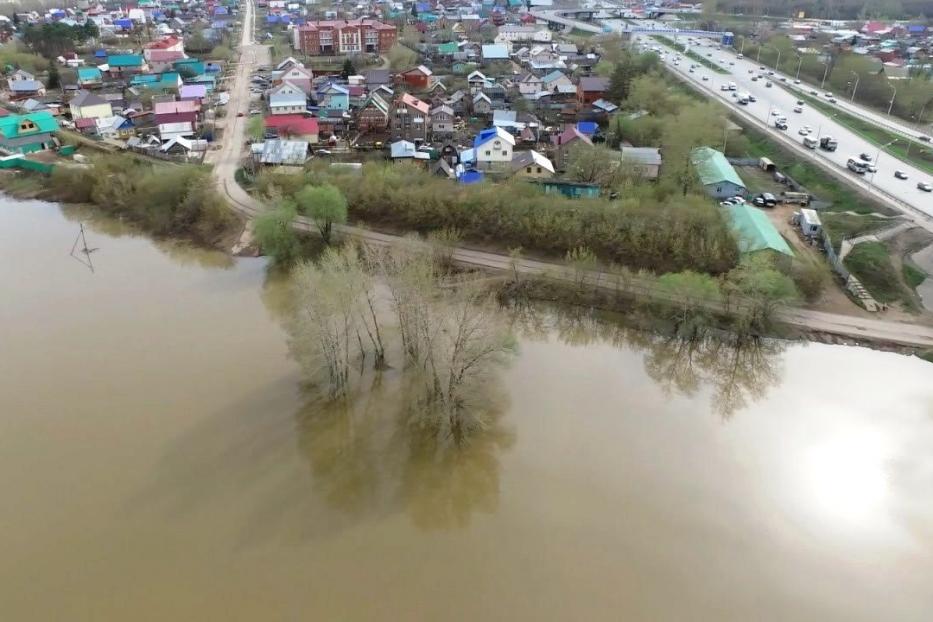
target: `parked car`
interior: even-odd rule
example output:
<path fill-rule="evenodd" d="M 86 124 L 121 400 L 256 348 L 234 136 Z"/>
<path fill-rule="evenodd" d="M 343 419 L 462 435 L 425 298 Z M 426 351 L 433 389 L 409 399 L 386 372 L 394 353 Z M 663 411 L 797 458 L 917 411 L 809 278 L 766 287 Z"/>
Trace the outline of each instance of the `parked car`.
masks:
<path fill-rule="evenodd" d="M 918 182 L 917 187 L 919 189 L 926 192 L 933 192 L 933 185 L 927 182 Z"/>
<path fill-rule="evenodd" d="M 238 112 L 236 116 L 239 117 L 244 117 L 244 113 L 241 111 L 239 112 Z"/>
<path fill-rule="evenodd" d="M 760 207 L 774 207 L 777 203 L 777 199 L 773 194 L 769 193 L 760 193 L 754 197 L 752 201 L 753 205 Z"/>
<path fill-rule="evenodd" d="M 894 177 L 898 179 L 904 180 L 908 179 L 908 175 L 903 171 L 897 169 L 894 173 Z"/>

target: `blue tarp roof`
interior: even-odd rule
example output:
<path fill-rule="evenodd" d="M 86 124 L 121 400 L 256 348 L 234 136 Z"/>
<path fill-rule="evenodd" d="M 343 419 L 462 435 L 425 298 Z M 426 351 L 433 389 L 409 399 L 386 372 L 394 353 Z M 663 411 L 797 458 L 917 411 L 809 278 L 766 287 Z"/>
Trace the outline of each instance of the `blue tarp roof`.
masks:
<path fill-rule="evenodd" d="M 591 136 L 597 132 L 598 126 L 596 122 L 588 121 L 581 121 L 577 123 L 577 128 L 581 133 L 586 135 Z"/>
<path fill-rule="evenodd" d="M 484 180 L 484 176 L 482 172 L 474 170 L 467 170 L 462 173 L 458 179 L 458 182 L 464 184 L 473 184 L 480 183 Z"/>
<path fill-rule="evenodd" d="M 101 50 L 96 50 L 94 54 L 95 58 L 106 58 L 107 54 L 106 50 L 100 49 Z"/>
<path fill-rule="evenodd" d="M 114 25 L 118 26 L 124 29 L 129 29 L 133 27 L 133 23 L 131 19 L 124 18 L 114 20 Z"/>

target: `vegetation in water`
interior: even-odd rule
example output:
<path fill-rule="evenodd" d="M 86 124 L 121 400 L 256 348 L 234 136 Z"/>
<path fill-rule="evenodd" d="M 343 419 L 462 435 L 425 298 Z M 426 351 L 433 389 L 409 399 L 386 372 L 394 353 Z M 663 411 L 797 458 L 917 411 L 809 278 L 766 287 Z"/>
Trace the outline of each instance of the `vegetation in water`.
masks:
<path fill-rule="evenodd" d="M 368 368 L 378 374 L 391 365 L 405 370 L 411 389 L 419 396 L 412 403 L 411 420 L 419 426 L 459 440 L 483 426 L 483 396 L 494 371 L 505 363 L 514 343 L 489 289 L 467 275 L 446 274 L 440 271 L 431 249 L 413 241 L 390 248 L 359 247 L 351 244 L 326 249 L 317 261 L 298 264 L 293 274 L 295 293 L 294 316 L 288 323 L 291 352 L 304 370 L 307 381 L 330 401 L 351 397 Z"/>

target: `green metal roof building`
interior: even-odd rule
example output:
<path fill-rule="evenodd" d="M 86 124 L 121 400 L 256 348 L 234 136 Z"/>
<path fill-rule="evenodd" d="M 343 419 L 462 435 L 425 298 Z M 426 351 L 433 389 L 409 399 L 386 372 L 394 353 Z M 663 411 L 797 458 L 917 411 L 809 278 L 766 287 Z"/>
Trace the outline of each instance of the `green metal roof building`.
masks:
<path fill-rule="evenodd" d="M 721 199 L 739 195 L 744 195 L 746 191 L 746 186 L 733 167 L 723 153 L 708 147 L 700 147 L 693 150 L 691 157 L 691 161 L 703 186 L 711 197 Z"/>
<path fill-rule="evenodd" d="M 732 229 L 737 239 L 739 249 L 742 254 L 753 253 L 763 251 L 771 251 L 792 258 L 794 255 L 792 250 L 765 213 L 761 210 L 747 203 L 724 207 L 730 218 Z"/>
<path fill-rule="evenodd" d="M 12 152 L 29 153 L 54 147 L 53 135 L 59 128 L 59 124 L 49 111 L 39 111 L 32 113 L 17 115 L 11 115 L 0 118 L 0 147 Z"/>

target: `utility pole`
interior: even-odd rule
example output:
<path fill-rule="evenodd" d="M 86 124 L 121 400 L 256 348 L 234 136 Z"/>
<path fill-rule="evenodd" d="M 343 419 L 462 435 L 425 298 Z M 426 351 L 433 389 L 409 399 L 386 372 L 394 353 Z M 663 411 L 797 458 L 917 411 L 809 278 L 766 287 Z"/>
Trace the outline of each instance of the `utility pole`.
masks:
<path fill-rule="evenodd" d="M 888 112 L 887 110 L 887 115 L 890 116 L 892 111 L 894 100 L 895 102 L 896 92 L 897 92 L 896 88 L 893 84 L 889 84 L 891 87 L 893 91 L 891 99 L 889 103 Z"/>
<path fill-rule="evenodd" d="M 856 71 L 851 71 L 852 74 L 856 76 L 856 78 L 851 96 L 850 101 L 854 102 L 854 98 L 856 94 L 857 88 L 859 83 L 860 75 L 855 72 Z"/>

